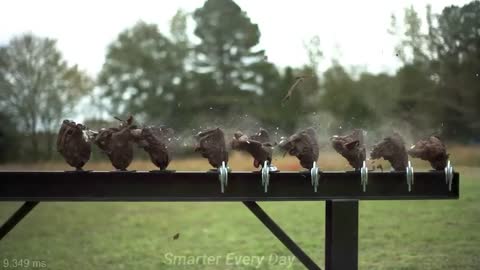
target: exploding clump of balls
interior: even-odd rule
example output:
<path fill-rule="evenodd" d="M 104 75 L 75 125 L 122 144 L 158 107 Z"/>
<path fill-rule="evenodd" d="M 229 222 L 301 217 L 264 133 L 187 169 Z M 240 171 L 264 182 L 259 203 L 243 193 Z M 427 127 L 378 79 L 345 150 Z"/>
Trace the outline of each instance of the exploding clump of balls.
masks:
<path fill-rule="evenodd" d="M 91 130 L 81 124 L 76 124 L 74 121 L 64 120 L 59 132 L 57 142 L 57 150 L 65 159 L 67 163 L 78 170 L 82 170 L 82 168 L 90 158 L 92 142 L 108 157 L 114 168 L 120 171 L 126 171 L 133 159 L 134 146 L 135 144 L 144 149 L 149 155 L 153 164 L 162 170 L 167 168 L 171 160 L 171 153 L 168 147 L 174 134 L 172 129 L 161 127 L 147 126 L 140 128 L 135 123 L 132 116 L 125 120 L 118 119 L 120 124 L 114 127 L 103 128 L 98 131 Z"/>
<path fill-rule="evenodd" d="M 147 152 L 153 164 L 162 171 L 166 170 L 172 159 L 172 143 L 174 136 L 174 129 L 162 126 L 147 126 L 139 127 L 131 116 L 125 120 L 117 118 L 119 124 L 113 127 L 103 128 L 98 131 L 92 130 L 81 124 L 68 120 L 64 120 L 59 131 L 57 142 L 57 149 L 69 165 L 80 171 L 90 158 L 92 143 L 96 145 L 109 159 L 115 169 L 126 172 L 133 159 L 135 144 Z M 273 148 L 277 146 L 282 151 L 298 158 L 301 166 L 306 169 L 313 169 L 319 157 L 319 146 L 315 130 L 311 127 L 281 139 L 278 144 L 272 141 L 267 130 L 261 129 L 255 134 L 249 136 L 240 131 L 235 132 L 229 144 L 227 144 L 224 132 L 219 128 L 208 129 L 200 132 L 194 136 L 196 143 L 193 149 L 207 159 L 210 165 L 217 169 L 223 166 L 227 166 L 229 149 L 246 152 L 253 157 L 253 165 L 257 168 L 267 166 L 271 168 Z M 447 166 L 448 156 L 445 145 L 438 137 L 433 136 L 419 141 L 407 151 L 403 138 L 396 132 L 374 145 L 370 155 L 373 160 L 382 158 L 390 162 L 395 171 L 404 171 L 408 166 L 408 155 L 428 161 L 434 170 L 442 170 Z M 364 141 L 364 131 L 358 129 L 349 134 L 341 136 L 336 135 L 331 138 L 332 147 L 347 160 L 350 165 L 356 170 L 360 170 L 365 163 L 366 157 L 366 149 Z"/>

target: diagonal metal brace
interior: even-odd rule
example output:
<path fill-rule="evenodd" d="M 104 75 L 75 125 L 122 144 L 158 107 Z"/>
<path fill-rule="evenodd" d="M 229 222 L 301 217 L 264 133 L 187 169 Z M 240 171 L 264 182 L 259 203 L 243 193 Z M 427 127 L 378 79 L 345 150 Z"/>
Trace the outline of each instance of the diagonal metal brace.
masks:
<path fill-rule="evenodd" d="M 36 201 L 27 201 L 0 227 L 0 240 L 2 240 L 19 222 L 40 202 Z"/>
<path fill-rule="evenodd" d="M 305 267 L 310 270 L 322 270 L 301 248 L 280 228 L 268 215 L 255 201 L 243 201 L 244 205 L 270 230 L 282 243 L 286 247 L 293 253 L 300 262 L 302 262 Z"/>

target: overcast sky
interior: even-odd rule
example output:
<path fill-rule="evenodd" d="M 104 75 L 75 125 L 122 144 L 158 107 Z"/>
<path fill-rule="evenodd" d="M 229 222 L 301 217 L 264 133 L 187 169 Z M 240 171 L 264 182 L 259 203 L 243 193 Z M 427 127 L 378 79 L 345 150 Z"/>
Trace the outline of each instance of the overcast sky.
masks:
<path fill-rule="evenodd" d="M 443 7 L 454 4 L 459 5 L 470 1 L 464 0 L 339 0 L 330 1 L 320 0 L 270 1 L 248 0 L 236 0 L 236 2 L 260 28 L 262 34 L 259 48 L 265 49 L 269 60 L 281 66 L 297 66 L 307 63 L 306 53 L 302 43 L 317 34 L 320 38 L 322 48 L 328 59 L 334 57 L 339 59 L 343 65 L 362 67 L 374 72 L 394 70 L 398 63 L 393 48 L 395 41 L 387 32 L 392 11 L 401 15 L 403 8 L 413 4 L 423 15 L 426 4 L 431 2 L 434 12 L 440 12 Z M 12 36 L 25 32 L 32 32 L 38 35 L 57 39 L 59 48 L 70 63 L 75 63 L 92 75 L 98 74 L 104 61 L 106 46 L 115 39 L 119 32 L 141 20 L 151 23 L 157 23 L 163 32 L 168 32 L 168 22 L 179 8 L 189 12 L 203 5 L 204 1 L 195 0 L 149 1 L 145 0 L 115 1 L 84 0 L 80 1 L 48 0 L 35 1 L 15 0 L 2 1 L 2 13 L 0 17 L 0 44 L 5 44 Z"/>

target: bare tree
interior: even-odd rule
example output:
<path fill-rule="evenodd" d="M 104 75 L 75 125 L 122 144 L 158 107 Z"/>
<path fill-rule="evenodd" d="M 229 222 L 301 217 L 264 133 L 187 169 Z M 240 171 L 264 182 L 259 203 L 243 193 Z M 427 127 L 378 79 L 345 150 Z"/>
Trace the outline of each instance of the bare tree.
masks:
<path fill-rule="evenodd" d="M 44 131 L 48 133 L 47 140 L 47 154 L 51 156 L 53 144 L 52 130 L 59 127 L 61 119 L 73 108 L 80 98 L 90 91 L 92 87 L 91 80 L 75 66 L 69 66 L 56 47 L 56 41 L 51 39 L 37 37 L 31 34 L 25 34 L 11 39 L 7 45 L 0 48 L 0 105 L 14 117 L 14 121 L 20 130 L 25 132 L 30 139 L 33 159 L 39 159 L 39 132 Z"/>

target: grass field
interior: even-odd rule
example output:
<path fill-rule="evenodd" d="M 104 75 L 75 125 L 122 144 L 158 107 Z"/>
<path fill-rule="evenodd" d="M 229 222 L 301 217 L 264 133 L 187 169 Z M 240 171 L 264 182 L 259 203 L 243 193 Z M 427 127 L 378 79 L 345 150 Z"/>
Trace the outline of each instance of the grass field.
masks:
<path fill-rule="evenodd" d="M 42 203 L 0 243 L 0 268 L 10 262 L 10 269 L 41 269 L 32 265 L 36 262 L 42 262 L 46 269 L 222 269 L 305 269 L 295 258 L 292 265 L 279 265 L 279 256 L 291 256 L 288 250 L 240 203 Z M 463 166 L 455 169 L 461 173 L 461 200 L 443 201 L 400 201 L 360 202 L 360 269 L 480 269 L 480 168 Z M 324 202 L 286 202 L 282 203 L 260 203 L 264 208 L 314 260 L 323 266 L 324 260 Z M 190 159 L 174 162 L 171 168 L 188 170 L 209 168 L 204 160 Z M 0 220 L 4 220 L 20 205 L 16 203 L 0 203 Z M 238 155 L 233 157 L 230 165 L 237 170 L 249 170 L 253 167 Z M 67 169 L 64 165 L 57 163 L 29 164 L 28 169 Z M 281 169 L 299 169 L 295 161 L 289 158 L 279 159 L 275 163 Z M 332 156 L 328 162 L 322 162 L 324 168 L 341 169 L 346 166 Z M 263 261 L 242 262 L 236 261 L 241 256 L 266 256 Z M 11 268 L 15 259 L 29 259 L 30 266 Z M 153 168 L 148 162 L 135 162 L 131 169 L 148 169 Z M 107 162 L 88 165 L 88 169 L 109 169 Z M 25 169 L 25 165 L 8 164 L 0 169 Z M 193 259 L 197 259 L 197 263 L 190 265 L 180 265 L 178 260 Z M 203 255 L 215 257 L 212 265 L 206 259 L 202 261 Z M 176 265 L 172 256 L 178 256 Z M 179 233 L 178 240 L 173 238 Z"/>

